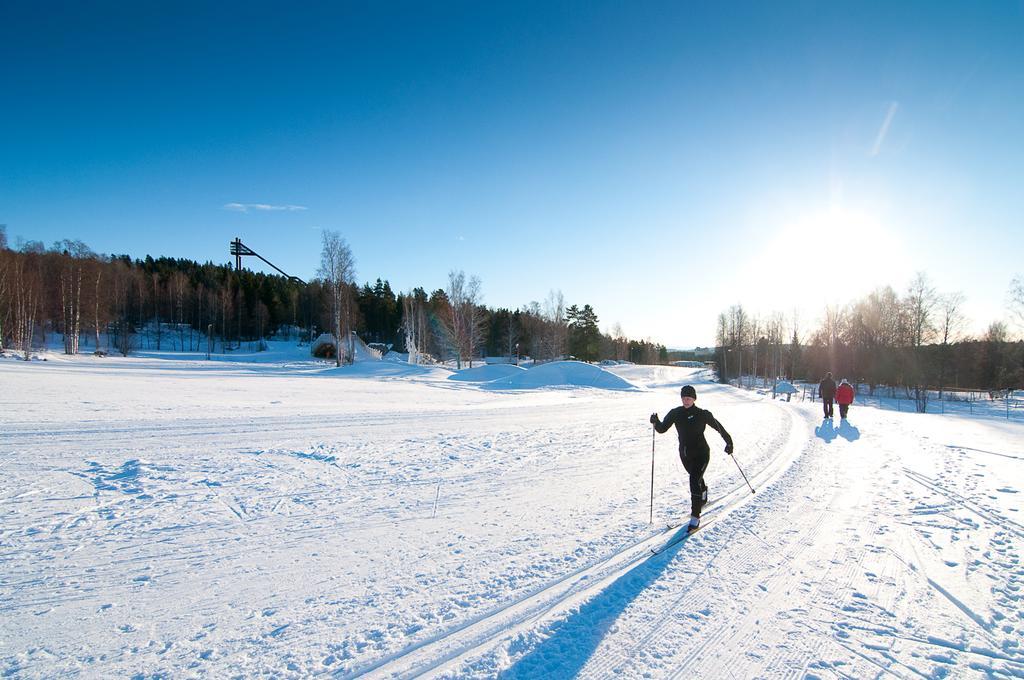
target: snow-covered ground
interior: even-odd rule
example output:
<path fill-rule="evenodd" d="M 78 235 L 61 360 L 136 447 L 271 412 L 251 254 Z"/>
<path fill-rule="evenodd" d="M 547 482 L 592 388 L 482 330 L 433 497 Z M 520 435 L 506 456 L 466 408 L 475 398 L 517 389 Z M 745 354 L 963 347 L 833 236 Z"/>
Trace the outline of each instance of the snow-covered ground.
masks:
<path fill-rule="evenodd" d="M 215 359 L 155 353 L 131 358 L 47 355 L 47 362 L 0 361 L 0 674 L 18 677 L 207 677 L 408 676 L 540 678 L 593 677 L 1023 677 L 1024 422 L 953 415 L 922 415 L 854 406 L 849 423 L 821 422 L 818 404 L 781 401 L 709 382 L 699 368 L 612 366 L 606 383 L 584 383 L 585 374 L 570 367 L 496 377 L 518 384 L 449 380 L 451 370 L 383 361 L 338 368 L 280 351 Z M 712 498 L 702 531 L 659 555 L 650 552 L 678 535 L 664 525 L 688 514 L 688 497 L 673 432 L 656 438 L 655 526 L 649 524 L 652 433 L 646 416 L 678 406 L 678 387 L 695 382 L 699 405 L 712 410 L 736 440 L 736 458 L 758 493 L 751 494 L 716 433 L 708 432 L 713 454 L 707 476 Z"/>

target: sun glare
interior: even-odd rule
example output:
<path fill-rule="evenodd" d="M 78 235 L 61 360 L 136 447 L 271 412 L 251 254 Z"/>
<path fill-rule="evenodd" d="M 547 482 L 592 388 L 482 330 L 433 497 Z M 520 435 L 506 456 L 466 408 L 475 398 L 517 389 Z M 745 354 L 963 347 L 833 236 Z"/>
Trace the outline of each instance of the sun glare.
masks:
<path fill-rule="evenodd" d="M 816 310 L 827 304 L 846 301 L 879 286 L 898 284 L 904 276 L 906 265 L 902 247 L 894 231 L 870 215 L 840 209 L 808 214 L 783 223 L 771 238 L 767 239 L 757 259 L 772 266 L 771 276 L 762 279 L 756 288 L 760 292 L 758 305 L 765 309 L 787 310 L 796 307 Z"/>

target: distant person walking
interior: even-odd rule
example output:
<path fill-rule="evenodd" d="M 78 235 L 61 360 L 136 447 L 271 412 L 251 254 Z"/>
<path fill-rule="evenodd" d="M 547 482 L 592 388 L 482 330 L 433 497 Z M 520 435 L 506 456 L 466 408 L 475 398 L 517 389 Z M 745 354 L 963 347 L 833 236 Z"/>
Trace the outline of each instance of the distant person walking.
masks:
<path fill-rule="evenodd" d="M 680 394 L 683 405 L 669 411 L 664 421 L 660 420 L 657 413 L 651 413 L 650 420 L 658 433 L 664 433 L 675 424 L 679 441 L 679 454 L 684 467 L 689 475 L 689 482 L 691 497 L 691 517 L 689 523 L 689 531 L 694 531 L 699 527 L 701 510 L 708 500 L 708 490 L 703 478 L 710 459 L 710 449 L 704 435 L 705 428 L 709 426 L 718 431 L 726 443 L 725 452 L 731 455 L 733 451 L 733 440 L 725 429 L 714 417 L 711 412 L 695 406 L 696 392 L 694 387 L 687 385 L 682 388 Z"/>
<path fill-rule="evenodd" d="M 832 372 L 827 372 L 825 376 L 819 384 L 819 394 L 822 400 L 824 415 L 825 418 L 833 418 L 833 403 L 835 398 L 837 386 L 834 380 Z"/>
<path fill-rule="evenodd" d="M 844 378 L 836 389 L 835 398 L 839 406 L 841 419 L 845 420 L 847 418 L 849 407 L 852 403 L 854 399 L 855 393 L 853 386 Z"/>

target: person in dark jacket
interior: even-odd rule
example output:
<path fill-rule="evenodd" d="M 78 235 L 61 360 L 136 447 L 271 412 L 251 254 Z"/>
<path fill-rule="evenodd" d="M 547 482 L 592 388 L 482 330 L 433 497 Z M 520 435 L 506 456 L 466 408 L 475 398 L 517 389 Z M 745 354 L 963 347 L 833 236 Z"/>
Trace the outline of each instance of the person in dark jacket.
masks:
<path fill-rule="evenodd" d="M 831 372 L 827 372 L 825 376 L 819 384 L 819 394 L 822 400 L 824 415 L 825 418 L 833 418 L 833 404 L 837 387 Z"/>
<path fill-rule="evenodd" d="M 681 389 L 682 406 L 673 409 L 667 413 L 665 420 L 660 420 L 657 413 L 651 413 L 650 420 L 658 433 L 664 433 L 675 424 L 679 441 L 679 454 L 684 467 L 689 475 L 689 482 L 691 498 L 691 516 L 688 529 L 693 532 L 699 525 L 701 511 L 708 498 L 706 485 L 703 478 L 710 459 L 710 449 L 704 435 L 705 428 L 709 426 L 718 431 L 726 443 L 725 452 L 731 455 L 733 451 L 733 440 L 727 431 L 714 417 L 711 412 L 695 406 L 696 392 L 694 387 L 687 385 Z"/>

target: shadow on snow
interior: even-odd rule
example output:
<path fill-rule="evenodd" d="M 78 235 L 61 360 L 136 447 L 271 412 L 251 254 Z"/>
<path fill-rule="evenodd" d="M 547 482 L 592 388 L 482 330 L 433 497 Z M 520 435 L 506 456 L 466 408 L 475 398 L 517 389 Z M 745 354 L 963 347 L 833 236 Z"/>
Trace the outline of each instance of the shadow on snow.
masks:
<path fill-rule="evenodd" d="M 823 439 L 827 444 L 837 437 L 837 432 L 830 418 L 824 418 L 821 425 L 815 428 L 815 433 L 816 437 Z"/>
<path fill-rule="evenodd" d="M 851 425 L 847 419 L 842 419 L 838 431 L 838 435 L 851 442 L 859 439 L 860 435 L 859 429 Z"/>
<path fill-rule="evenodd" d="M 660 577 L 675 554 L 687 543 L 688 539 L 662 553 L 645 560 L 620 577 L 569 617 L 552 625 L 549 637 L 499 676 L 503 680 L 540 678 L 551 679 L 566 679 L 576 677 L 597 648 L 608 631 L 633 600 Z M 686 531 L 685 527 L 673 535 L 673 539 Z"/>
<path fill-rule="evenodd" d="M 860 435 L 859 429 L 851 425 L 847 419 L 841 419 L 838 429 L 834 425 L 832 419 L 825 418 L 819 426 L 815 428 L 815 436 L 821 439 L 827 444 L 837 437 L 842 437 L 851 442 L 859 439 Z"/>

